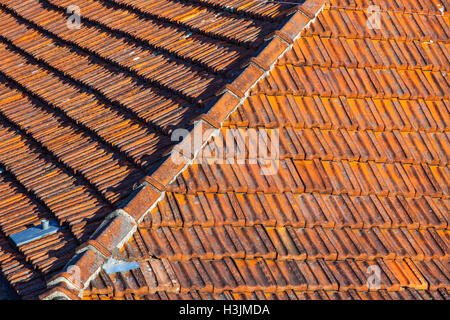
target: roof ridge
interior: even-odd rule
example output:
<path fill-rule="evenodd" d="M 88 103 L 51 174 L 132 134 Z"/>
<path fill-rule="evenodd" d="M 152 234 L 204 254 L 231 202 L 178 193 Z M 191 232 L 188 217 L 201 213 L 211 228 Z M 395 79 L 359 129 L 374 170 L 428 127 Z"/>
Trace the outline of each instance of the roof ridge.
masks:
<path fill-rule="evenodd" d="M 122 246 L 130 239 L 137 229 L 138 225 L 148 213 L 152 211 L 164 197 L 167 187 L 188 167 L 211 138 L 219 133 L 223 123 L 247 98 L 251 89 L 261 80 L 267 76 L 281 57 L 291 49 L 296 39 L 300 37 L 303 30 L 307 28 L 312 23 L 327 4 L 327 0 L 305 0 L 303 4 L 294 7 L 293 13 L 281 29 L 274 32 L 266 39 L 267 43 L 255 57 L 251 58 L 242 72 L 232 83 L 228 84 L 219 92 L 220 98 L 216 100 L 207 112 L 198 117 L 192 129 L 184 139 L 173 148 L 168 158 L 150 175 L 141 180 L 141 183 L 120 206 L 120 208 L 109 214 L 103 222 L 92 235 L 89 240 L 80 247 L 62 271 L 48 281 L 46 291 L 38 297 L 45 300 L 56 299 L 77 299 L 82 297 L 83 292 L 102 269 L 104 263 L 109 259 L 117 255 Z"/>

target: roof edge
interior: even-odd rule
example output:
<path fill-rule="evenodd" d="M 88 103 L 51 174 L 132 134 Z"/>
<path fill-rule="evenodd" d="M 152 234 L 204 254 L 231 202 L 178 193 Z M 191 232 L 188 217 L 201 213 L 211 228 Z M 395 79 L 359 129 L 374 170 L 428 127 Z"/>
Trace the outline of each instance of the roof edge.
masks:
<path fill-rule="evenodd" d="M 47 289 L 38 298 L 43 300 L 62 299 L 81 299 L 84 291 L 103 268 L 104 263 L 117 255 L 122 246 L 133 236 L 139 224 L 149 212 L 151 212 L 164 197 L 166 189 L 188 166 L 192 164 L 197 155 L 211 138 L 218 134 L 224 122 L 248 97 L 251 89 L 260 81 L 266 77 L 281 57 L 292 48 L 293 44 L 301 35 L 302 31 L 309 26 L 326 6 L 327 0 L 305 0 L 303 4 L 294 7 L 292 15 L 282 27 L 266 39 L 267 43 L 257 56 L 251 58 L 239 76 L 231 83 L 226 85 L 219 93 L 219 99 L 212 105 L 208 111 L 197 118 L 193 128 L 185 138 L 173 148 L 168 158 L 150 175 L 141 180 L 140 184 L 117 210 L 108 215 L 105 220 L 92 235 L 88 241 L 80 246 L 73 257 L 66 265 L 63 270 L 47 282 Z M 190 150 L 187 155 L 183 150 Z"/>

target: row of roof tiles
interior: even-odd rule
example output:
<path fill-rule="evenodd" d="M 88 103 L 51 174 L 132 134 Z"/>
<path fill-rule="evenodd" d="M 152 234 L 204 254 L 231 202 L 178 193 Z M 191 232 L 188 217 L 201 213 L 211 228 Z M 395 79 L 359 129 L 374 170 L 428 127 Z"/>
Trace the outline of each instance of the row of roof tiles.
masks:
<path fill-rule="evenodd" d="M 364 229 L 310 227 L 306 228 L 286 227 L 265 227 L 258 224 L 251 227 L 242 227 L 228 226 L 214 227 L 196 226 L 180 228 L 166 227 L 148 229 L 140 228 L 126 245 L 123 254 L 124 259 L 140 260 L 155 257 L 166 258 L 170 260 L 186 260 L 197 258 L 204 260 L 228 257 L 236 259 L 253 259 L 259 257 L 280 260 L 290 259 L 303 260 L 312 260 L 316 259 L 337 260 L 353 259 L 358 260 L 373 260 L 378 258 L 399 260 L 407 258 L 414 260 L 440 260 L 444 263 L 448 261 L 450 249 L 447 244 L 450 237 L 449 231 L 430 228 L 422 230 L 401 228 L 397 229 L 393 228 L 383 229 L 376 228 Z"/>
<path fill-rule="evenodd" d="M 442 131 L 447 131 L 450 124 L 449 100 L 399 99 L 395 98 L 389 99 L 377 99 L 373 98 L 359 99 L 342 97 L 296 96 L 290 94 L 275 96 L 262 94 L 249 97 L 244 103 L 242 107 L 236 110 L 223 125 L 227 127 L 233 126 L 242 127 L 262 127 L 269 128 L 290 126 L 296 128 L 308 128 L 357 130 L 390 131 L 394 130 L 405 131 L 425 131 L 429 132 Z"/>
<path fill-rule="evenodd" d="M 416 69 L 412 70 L 382 69 L 373 70 L 368 68 L 357 68 L 341 67 L 321 68 L 317 66 L 304 66 L 298 67 L 290 66 L 277 66 L 275 71 L 268 77 L 259 82 L 255 88 L 255 93 L 264 93 L 268 95 L 283 95 L 287 94 L 311 96 L 316 95 L 327 97 L 345 96 L 349 98 L 364 98 L 368 97 L 385 98 L 414 99 L 422 98 L 427 100 L 440 99 L 448 99 L 450 90 L 446 74 L 439 71 L 425 71 Z"/>
<path fill-rule="evenodd" d="M 295 260 L 239 259 L 225 258 L 221 260 L 205 260 L 195 259 L 184 261 L 169 262 L 164 259 L 160 260 L 152 259 L 142 262 L 140 268 L 124 273 L 108 274 L 102 271 L 85 292 L 86 295 L 93 294 L 115 294 L 119 296 L 127 293 L 144 294 L 165 291 L 176 293 L 198 290 L 202 292 L 219 293 L 229 290 L 240 292 L 250 292 L 260 290 L 273 293 L 279 291 L 292 290 L 299 291 L 334 290 L 344 291 L 353 289 L 359 291 L 369 291 L 366 270 L 371 266 L 377 266 L 380 270 L 380 284 L 378 290 L 399 291 L 403 287 L 420 290 L 435 290 L 448 287 L 448 266 L 440 261 L 414 262 L 409 259 L 395 261 L 391 260 L 357 261 L 351 259 L 340 261 L 327 261 L 322 259 L 305 261 Z M 432 268 L 437 278 L 423 277 L 422 272 L 428 268 Z"/>
<path fill-rule="evenodd" d="M 205 9 L 209 8 L 220 9 L 230 14 L 242 15 L 242 17 L 249 17 L 265 20 L 276 20 L 283 17 L 286 9 L 291 9 L 292 7 L 291 3 L 295 5 L 296 1 L 289 1 L 291 0 L 280 2 L 275 1 L 269 2 L 262 2 L 258 0 L 232 0 L 225 2 L 221 0 L 194 0 L 190 2 L 203 6 Z M 165 1 L 158 0 L 152 1 L 145 1 L 135 0 L 131 1 L 125 0 L 117 0 L 117 2 L 124 4 L 129 4 L 134 7 L 149 11 L 162 5 L 166 7 L 174 8 L 174 4 L 169 4 Z M 175 11 L 171 16 L 178 15 L 178 11 Z M 189 6 L 183 3 L 183 8 L 188 8 Z M 179 7 L 180 4 L 173 0 Z M 180 10 L 177 7 L 172 10 Z"/>
<path fill-rule="evenodd" d="M 357 67 L 362 68 L 370 67 L 374 68 L 411 69 L 432 70 L 436 71 L 449 69 L 448 52 L 445 42 L 437 41 L 402 41 L 392 39 L 388 40 L 368 39 L 366 38 L 360 39 L 311 36 L 308 37 L 302 37 L 293 48 L 279 61 L 278 65 L 315 65 L 323 67 L 338 67 L 345 66 L 353 68 Z"/>
<path fill-rule="evenodd" d="M 314 194 L 294 194 L 290 192 L 273 194 L 261 193 L 250 194 L 226 193 L 215 193 L 177 194 L 167 192 L 165 200 L 161 201 L 150 214 L 143 219 L 140 226 L 147 227 L 188 227 L 197 225 L 207 227 L 227 225 L 240 226 L 249 226 L 260 224 L 269 227 L 281 226 L 310 227 L 314 226 L 364 228 L 376 227 L 385 228 L 408 228 L 412 229 L 433 227 L 441 229 L 447 229 L 449 224 L 448 214 L 449 208 L 449 203 L 446 199 L 425 197 L 419 198 L 407 198 L 400 196 L 379 197 L 375 196 L 359 196 Z"/>
<path fill-rule="evenodd" d="M 446 289 L 430 290 L 419 290 L 406 288 L 405 290 L 397 291 L 388 291 L 384 290 L 372 291 L 357 291 L 352 289 L 345 291 L 327 291 L 323 290 L 313 291 L 295 291 L 293 290 L 279 291 L 275 293 L 266 292 L 259 290 L 252 292 L 247 292 L 225 291 L 222 293 L 205 293 L 194 290 L 183 293 L 174 293 L 165 291 L 161 291 L 151 294 L 146 294 L 138 295 L 130 293 L 125 293 L 119 296 L 114 296 L 114 300 L 446 300 L 450 299 L 449 293 Z M 112 300 L 111 295 L 103 294 L 92 294 L 85 299 L 96 300 Z"/>
<path fill-rule="evenodd" d="M 393 11 L 401 13 L 402 12 L 411 12 L 425 14 L 429 14 L 433 13 L 437 14 L 441 13 L 445 3 L 439 0 L 419 0 L 415 1 L 401 0 L 333 0 L 332 4 L 336 7 L 343 7 L 347 10 L 351 10 L 353 8 L 367 8 L 372 5 L 378 6 L 382 10 L 386 10 Z"/>
<path fill-rule="evenodd" d="M 331 5 L 329 10 L 324 10 L 318 17 L 317 22 L 312 24 L 304 33 L 305 36 L 318 35 L 326 36 L 377 39 L 419 40 L 447 41 L 449 34 L 449 29 L 447 28 L 448 18 L 448 12 L 444 13 L 438 10 L 425 14 L 411 11 L 409 12 L 388 8 L 384 9 L 379 5 L 380 10 L 375 9 L 370 12 L 369 6 L 367 2 L 365 6 L 358 6 L 354 8 L 335 7 Z M 370 19 L 372 13 L 376 13 L 379 20 L 379 28 L 374 18 Z M 402 3 L 410 3 L 413 1 L 402 1 Z M 373 20 L 374 24 L 370 25 Z"/>
<path fill-rule="evenodd" d="M 223 163 L 213 163 L 210 168 L 194 166 L 195 173 L 201 174 L 197 179 L 203 182 L 196 188 L 196 181 L 191 179 L 187 185 L 180 177 L 176 179 L 177 183 L 169 189 L 176 192 L 183 192 L 190 193 L 198 191 L 214 192 L 216 190 L 222 193 L 231 191 L 252 193 L 257 192 L 273 193 L 285 191 L 291 191 L 295 193 L 314 192 L 328 194 L 370 195 L 387 196 L 403 195 L 409 198 L 422 196 L 439 197 L 448 195 L 448 184 L 449 168 L 445 166 L 433 166 L 425 164 L 387 163 L 348 161 L 332 161 L 316 159 L 310 160 L 291 160 L 293 159 L 263 161 L 258 159 L 259 164 L 252 160 L 245 160 L 243 164 L 239 166 Z M 261 174 L 261 170 L 270 166 L 274 173 L 270 175 Z M 187 178 L 189 172 L 182 174 Z"/>
<path fill-rule="evenodd" d="M 445 166 L 448 161 L 450 151 L 447 147 L 449 143 L 447 132 L 432 132 L 408 131 L 404 132 L 396 130 L 391 131 L 353 130 L 341 129 L 337 130 L 317 129 L 297 129 L 289 127 L 272 129 L 258 128 L 250 133 L 246 128 L 237 127 L 229 127 L 221 130 L 217 137 L 199 153 L 199 163 L 217 161 L 218 164 L 223 163 L 228 159 L 237 161 L 239 159 L 256 159 L 257 152 L 262 153 L 263 146 L 270 149 L 265 158 L 270 159 L 276 155 L 281 159 L 309 160 L 317 158 L 325 160 L 342 160 L 366 162 L 370 161 L 388 163 L 400 162 L 405 163 L 420 163 Z M 268 141 L 257 141 L 260 136 L 262 140 L 265 134 Z M 259 142 L 259 146 L 251 147 Z M 257 154 L 261 158 L 265 156 Z"/>
<path fill-rule="evenodd" d="M 136 14 L 143 14 L 147 18 L 152 18 L 159 22 L 147 22 L 138 28 L 144 27 L 145 32 L 139 37 L 148 37 L 150 41 L 155 41 L 161 35 L 153 32 L 156 30 L 162 32 L 163 20 L 167 29 L 167 24 L 177 24 L 189 30 L 197 33 L 209 35 L 215 38 L 224 39 L 241 44 L 245 44 L 249 46 L 261 41 L 259 35 L 269 27 L 270 20 L 263 24 L 243 17 L 215 11 L 207 6 L 202 6 L 174 1 L 133 1 L 126 3 L 119 1 L 90 2 L 84 0 L 78 1 L 80 9 L 86 19 L 91 19 L 110 26 L 118 25 L 118 29 L 134 31 L 137 33 L 136 23 L 143 23 Z M 66 7 L 72 2 L 68 1 L 55 1 L 50 1 L 61 7 Z M 120 21 L 125 16 L 127 20 L 127 24 L 123 25 Z M 183 38 L 183 35 L 174 33 L 173 38 Z M 194 35 L 190 41 L 195 41 L 197 37 Z M 220 51 L 220 44 L 218 41 L 216 45 Z M 230 62 L 224 62 L 225 68 Z M 219 64 L 221 60 L 213 62 Z M 125 4 L 122 7 L 117 4 Z"/>

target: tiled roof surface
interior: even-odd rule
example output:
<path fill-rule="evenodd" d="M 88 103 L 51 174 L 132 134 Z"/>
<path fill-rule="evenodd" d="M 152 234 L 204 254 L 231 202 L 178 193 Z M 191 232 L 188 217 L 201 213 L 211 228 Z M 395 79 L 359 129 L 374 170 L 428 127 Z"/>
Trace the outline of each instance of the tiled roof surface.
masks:
<path fill-rule="evenodd" d="M 266 45 L 265 39 L 286 20 L 293 6 L 249 0 L 230 1 L 208 0 L 183 1 L 169 0 L 0 0 L 0 271 L 23 298 L 34 298 L 43 291 L 50 276 L 59 272 L 74 254 L 77 247 L 88 239 L 108 214 L 118 207 L 131 192 L 135 184 L 154 169 L 173 143 L 169 137 L 174 128 L 186 127 L 212 103 L 221 89 L 239 75 L 246 61 Z M 56 220 L 62 228 L 56 233 L 17 247 L 9 240 L 11 235 L 39 223 L 41 219 Z M 81 29 L 69 29 L 66 25 L 69 16 L 66 12 L 68 5 L 77 5 L 81 10 Z"/>
<path fill-rule="evenodd" d="M 261 164 L 252 163 L 247 154 L 243 163 L 218 164 L 195 161 L 166 188 L 164 198 L 143 218 L 132 238 L 123 245 L 119 255 L 123 261 L 138 261 L 140 268 L 109 274 L 101 270 L 83 293 L 85 299 L 443 299 L 450 299 L 449 230 L 449 102 L 448 5 L 436 0 L 370 1 L 381 6 L 381 30 L 366 28 L 368 1 L 333 0 L 306 29 L 268 75 L 257 83 L 243 103 L 222 124 L 223 137 L 228 129 L 239 129 L 243 140 L 250 129 L 278 130 L 280 137 L 280 170 L 274 175 L 261 175 Z M 368 285 L 369 266 L 379 267 L 381 277 L 379 287 L 371 290 Z M 208 142 L 203 151 L 214 148 L 221 140 L 220 134 Z M 146 180 L 160 189 L 157 176 Z"/>

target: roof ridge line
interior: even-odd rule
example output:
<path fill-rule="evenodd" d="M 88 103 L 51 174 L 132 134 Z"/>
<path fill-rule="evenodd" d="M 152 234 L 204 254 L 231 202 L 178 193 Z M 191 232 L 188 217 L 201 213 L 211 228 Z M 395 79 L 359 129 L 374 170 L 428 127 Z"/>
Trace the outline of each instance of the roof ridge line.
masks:
<path fill-rule="evenodd" d="M 279 59 L 292 48 L 293 44 L 317 17 L 327 5 L 328 0 L 306 0 L 303 4 L 295 7 L 291 16 L 283 26 L 266 39 L 267 43 L 258 54 L 249 61 L 242 72 L 232 83 L 228 84 L 219 92 L 220 98 L 216 100 L 207 112 L 198 117 L 192 129 L 185 138 L 173 148 L 168 158 L 151 174 L 142 179 L 141 183 L 117 209 L 108 215 L 86 243 L 82 244 L 61 272 L 52 277 L 47 283 L 47 288 L 44 293 L 40 295 L 38 299 L 47 300 L 58 299 L 69 300 L 82 298 L 83 292 L 102 269 L 104 263 L 110 258 L 117 255 L 122 246 L 133 236 L 139 224 L 149 212 L 151 212 L 164 197 L 167 187 L 171 183 L 192 164 L 197 155 L 208 142 L 210 138 L 218 134 L 224 122 L 248 97 L 251 89 L 260 81 L 267 77 Z"/>

